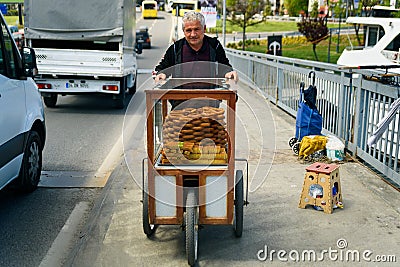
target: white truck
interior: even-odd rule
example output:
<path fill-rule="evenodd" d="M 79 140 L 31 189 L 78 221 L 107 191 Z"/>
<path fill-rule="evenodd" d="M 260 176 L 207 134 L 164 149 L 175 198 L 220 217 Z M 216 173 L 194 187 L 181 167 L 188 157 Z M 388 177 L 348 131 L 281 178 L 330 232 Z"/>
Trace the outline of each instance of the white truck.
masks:
<path fill-rule="evenodd" d="M 126 93 L 132 94 L 136 91 L 137 77 L 137 67 L 135 43 L 136 14 L 135 9 L 135 0 L 73 0 L 65 1 L 43 0 L 24 0 L 25 32 L 26 44 L 35 50 L 39 74 L 35 79 L 47 107 L 56 107 L 58 95 L 73 95 L 98 93 L 107 94 L 112 97 L 116 108 L 124 108 L 126 103 Z"/>

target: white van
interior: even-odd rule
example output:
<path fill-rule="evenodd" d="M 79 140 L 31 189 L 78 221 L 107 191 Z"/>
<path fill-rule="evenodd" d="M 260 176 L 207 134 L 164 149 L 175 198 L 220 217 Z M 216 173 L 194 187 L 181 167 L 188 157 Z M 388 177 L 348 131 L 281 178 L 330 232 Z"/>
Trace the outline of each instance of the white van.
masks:
<path fill-rule="evenodd" d="M 11 182 L 15 180 L 16 185 L 25 192 L 30 192 L 36 189 L 39 182 L 42 166 L 42 153 L 46 136 L 44 110 L 41 96 L 33 79 L 36 67 L 36 60 L 34 51 L 30 48 L 23 48 L 23 56 L 22 56 L 2 15 L 0 13 L 0 25 L 1 29 L 0 34 L 0 189 L 2 189 Z"/>

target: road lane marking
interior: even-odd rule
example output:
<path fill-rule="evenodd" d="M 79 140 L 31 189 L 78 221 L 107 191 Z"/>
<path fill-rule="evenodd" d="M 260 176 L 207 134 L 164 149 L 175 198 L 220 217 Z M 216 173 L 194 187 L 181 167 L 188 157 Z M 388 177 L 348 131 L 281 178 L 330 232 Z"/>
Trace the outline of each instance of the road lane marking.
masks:
<path fill-rule="evenodd" d="M 152 73 L 153 69 L 138 69 L 137 72 L 139 74 L 147 74 Z"/>
<path fill-rule="evenodd" d="M 89 188 L 104 187 L 105 183 L 107 180 L 105 176 L 101 177 L 95 177 L 95 171 L 42 171 L 40 181 L 38 187 L 55 188 L 80 188 L 87 187 Z"/>
<path fill-rule="evenodd" d="M 73 238 L 78 229 L 79 226 L 82 221 L 82 219 L 89 209 L 89 202 L 79 202 L 74 208 L 66 222 L 53 242 L 50 248 L 40 264 L 39 267 L 58 266 L 62 266 L 68 255 L 70 250 L 73 246 Z"/>

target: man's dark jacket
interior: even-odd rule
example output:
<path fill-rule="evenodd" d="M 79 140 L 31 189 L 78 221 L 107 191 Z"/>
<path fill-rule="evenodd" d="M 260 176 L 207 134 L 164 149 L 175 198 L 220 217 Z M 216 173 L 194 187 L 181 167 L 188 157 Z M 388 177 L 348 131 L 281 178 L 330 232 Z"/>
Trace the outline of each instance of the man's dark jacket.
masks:
<path fill-rule="evenodd" d="M 156 73 L 163 72 L 168 76 L 172 74 L 174 76 L 180 76 L 175 73 L 180 68 L 177 68 L 173 71 L 170 67 L 178 65 L 182 63 L 182 49 L 187 39 L 183 38 L 173 43 L 167 50 L 164 56 L 159 63 L 155 68 Z M 203 41 L 208 43 L 210 47 L 210 62 L 218 62 L 218 67 L 215 71 L 216 77 L 224 77 L 225 73 L 233 70 L 225 53 L 225 51 L 220 42 L 215 38 L 204 35 L 204 39 Z"/>

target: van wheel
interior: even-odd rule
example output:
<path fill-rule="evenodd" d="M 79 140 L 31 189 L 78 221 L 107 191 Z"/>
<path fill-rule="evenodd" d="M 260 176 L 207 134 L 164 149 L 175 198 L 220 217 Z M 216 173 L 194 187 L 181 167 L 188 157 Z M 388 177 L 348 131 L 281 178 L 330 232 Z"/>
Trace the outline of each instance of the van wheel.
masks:
<path fill-rule="evenodd" d="M 134 84 L 132 87 L 128 88 L 128 94 L 132 95 L 135 94 L 137 87 L 137 81 L 138 77 L 136 72 Z"/>
<path fill-rule="evenodd" d="M 43 149 L 41 140 L 38 133 L 35 131 L 30 132 L 24 149 L 24 153 L 21 167 L 18 179 L 18 183 L 20 190 L 26 193 L 32 192 L 36 189 L 39 182 L 42 168 L 42 151 Z"/>
<path fill-rule="evenodd" d="M 118 95 L 114 96 L 114 107 L 118 109 L 122 109 L 125 107 L 126 91 L 126 77 L 123 77 L 120 82 L 120 91 Z"/>
<path fill-rule="evenodd" d="M 56 107 L 57 101 L 57 96 L 58 98 L 57 94 L 50 94 L 50 96 L 43 96 L 44 104 L 45 102 L 46 107 L 52 108 Z"/>

